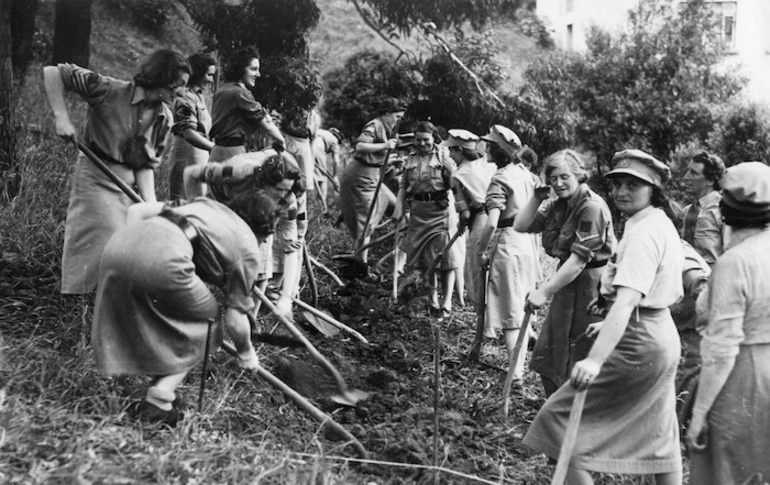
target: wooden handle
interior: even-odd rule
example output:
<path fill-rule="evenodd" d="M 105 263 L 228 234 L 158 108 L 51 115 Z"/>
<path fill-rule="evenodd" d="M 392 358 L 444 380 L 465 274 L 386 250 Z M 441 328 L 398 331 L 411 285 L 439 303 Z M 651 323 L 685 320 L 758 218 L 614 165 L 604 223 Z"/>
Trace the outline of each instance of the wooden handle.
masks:
<path fill-rule="evenodd" d="M 503 413 L 506 418 L 508 415 L 510 403 L 510 391 L 517 361 L 525 338 L 528 326 L 532 313 L 531 309 L 527 306 L 518 337 L 513 351 L 509 358 L 509 363 L 503 390 L 504 403 L 503 404 Z"/>
<path fill-rule="evenodd" d="M 121 178 L 116 174 L 88 147 L 80 141 L 77 141 L 77 146 L 79 150 L 85 154 L 88 159 L 92 162 L 126 194 L 133 202 L 137 203 L 144 202 L 141 196 L 137 193 Z"/>
<path fill-rule="evenodd" d="M 555 471 L 551 483 L 553 485 L 563 485 L 565 480 L 571 457 L 577 437 L 577 433 L 586 397 L 586 390 L 584 389 L 575 393 L 565 434 L 560 451 Z"/>

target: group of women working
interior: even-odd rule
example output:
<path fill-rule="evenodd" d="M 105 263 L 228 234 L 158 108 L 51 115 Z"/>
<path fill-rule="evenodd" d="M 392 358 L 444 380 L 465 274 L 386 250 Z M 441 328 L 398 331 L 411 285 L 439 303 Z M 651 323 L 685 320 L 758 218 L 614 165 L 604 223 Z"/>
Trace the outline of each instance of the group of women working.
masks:
<path fill-rule="evenodd" d="M 655 474 L 657 484 L 681 483 L 681 460 L 674 397 L 674 377 L 680 349 L 678 336 L 668 308 L 682 296 L 682 244 L 665 210 L 669 202 L 662 189 L 670 174 L 667 165 L 638 149 L 618 152 L 608 173 L 615 205 L 626 218 L 623 239 L 616 243 L 608 205 L 587 186 L 582 156 L 571 150 L 558 151 L 543 162 L 546 187 L 522 163 L 522 144 L 514 132 L 496 124 L 481 138 L 465 130 L 450 130 L 448 140 L 438 145 L 435 126 L 423 121 L 414 130 L 414 149 L 407 155 L 392 214 L 397 221 L 410 212 L 404 245 L 408 266 L 427 267 L 440 254 L 441 293 L 432 295 L 430 304 L 446 317 L 451 311 L 454 271 L 468 267 L 469 298 L 477 309 L 486 306 L 488 336 L 502 329 L 510 353 L 527 305 L 537 309 L 553 298 L 530 362 L 541 377 L 548 397 L 523 442 L 556 459 L 575 393 L 586 391 L 586 402 L 568 475 L 571 484 L 592 483 L 590 472 Z M 239 365 L 251 370 L 260 364 L 249 337 L 248 314 L 256 307 L 251 288 L 266 279 L 265 241 L 281 219 L 296 220 L 304 169 L 277 151 L 256 156 L 246 153 L 245 140 L 261 127 L 282 146 L 285 139 L 250 92 L 260 69 L 255 52 L 236 52 L 225 71 L 226 84 L 215 93 L 210 126 L 201 92 L 211 80 L 213 65 L 208 57 L 186 59 L 171 50 L 152 54 L 133 81 L 119 81 L 73 65 L 45 67 L 46 88 L 55 116 L 57 134 L 67 139 L 77 138 L 63 99 L 65 89 L 77 93 L 90 105 L 84 140 L 126 184 L 135 186 L 147 204 L 135 204 L 105 175 L 80 158 L 76 167 L 66 225 L 62 292 L 71 294 L 97 290 L 93 343 L 98 366 L 103 372 L 153 375 L 147 394 L 133 409 L 141 419 L 175 425 L 181 415 L 175 389 L 202 358 L 203 341 L 210 331 L 216 345 L 221 336 L 218 304 L 205 283 L 223 287 L 225 294 L 224 324 L 236 345 Z M 726 253 L 715 264 L 704 312 L 708 321 L 703 343 L 703 371 L 688 439 L 694 451 L 691 473 L 701 483 L 743 483 L 757 473 L 768 477 L 770 365 L 767 289 L 763 276 L 770 268 L 766 250 L 770 217 L 770 168 L 761 163 L 745 163 L 728 170 L 723 183 L 723 215 L 732 232 Z M 354 212 L 346 221 L 357 239 L 369 237 L 365 219 L 389 151 L 395 148 L 394 128 L 404 113 L 401 104 L 392 101 L 365 129 L 355 144 L 356 162 L 343 173 Z M 215 198 L 196 198 L 172 204 L 155 203 L 154 175 L 168 130 L 172 130 L 173 187 L 192 186 L 202 193 L 207 182 Z M 559 260 L 558 270 L 540 285 L 538 245 L 529 233 L 542 233 L 545 252 Z M 467 258 L 451 244 L 466 227 L 469 231 Z M 376 219 L 384 216 L 388 196 L 374 202 Z M 475 148 L 482 138 L 487 146 L 486 160 Z M 175 95 L 175 125 L 166 105 Z M 206 168 L 205 161 L 228 162 Z M 287 228 L 287 240 L 297 235 Z"/>

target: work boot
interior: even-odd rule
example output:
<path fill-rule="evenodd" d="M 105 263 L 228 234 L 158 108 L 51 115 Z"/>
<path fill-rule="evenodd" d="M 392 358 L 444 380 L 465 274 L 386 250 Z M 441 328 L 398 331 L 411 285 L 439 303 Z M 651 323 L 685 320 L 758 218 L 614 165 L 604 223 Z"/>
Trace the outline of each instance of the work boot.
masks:
<path fill-rule="evenodd" d="M 172 428 L 176 426 L 178 422 L 183 419 L 184 415 L 173 403 L 171 410 L 166 411 L 143 399 L 132 404 L 128 410 L 128 414 L 134 419 L 150 424 L 161 424 L 166 425 Z"/>

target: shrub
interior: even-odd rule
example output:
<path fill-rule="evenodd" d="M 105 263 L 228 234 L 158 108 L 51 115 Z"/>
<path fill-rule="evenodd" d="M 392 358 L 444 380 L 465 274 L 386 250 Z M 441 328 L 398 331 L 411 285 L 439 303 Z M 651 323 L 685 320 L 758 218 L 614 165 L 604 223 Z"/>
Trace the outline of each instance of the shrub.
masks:
<path fill-rule="evenodd" d="M 736 104 L 727 108 L 724 114 L 718 121 L 708 140 L 708 144 L 712 151 L 721 156 L 727 167 L 744 161 L 761 161 L 765 163 L 770 163 L 770 114 L 766 107 L 755 104 Z"/>

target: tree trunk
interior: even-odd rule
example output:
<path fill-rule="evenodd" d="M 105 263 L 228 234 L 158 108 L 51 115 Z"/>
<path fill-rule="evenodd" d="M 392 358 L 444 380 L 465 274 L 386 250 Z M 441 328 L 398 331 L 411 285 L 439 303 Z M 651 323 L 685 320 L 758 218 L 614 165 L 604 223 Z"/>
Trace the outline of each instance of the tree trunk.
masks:
<path fill-rule="evenodd" d="M 92 0 L 57 0 L 55 11 L 55 29 L 53 47 L 53 63 L 69 62 L 88 68 L 90 53 L 91 13 Z"/>
<path fill-rule="evenodd" d="M 35 19 L 39 4 L 39 0 L 0 0 L 11 4 L 10 10 L 11 22 L 12 61 L 14 72 L 17 82 L 22 82 L 27 68 L 31 61 L 33 56 L 32 47 L 35 30 Z"/>
<path fill-rule="evenodd" d="M 11 41 L 11 0 L 0 0 L 0 203 L 6 203 L 18 194 L 20 183 L 20 177 L 15 156 L 14 103 L 13 69 Z"/>

